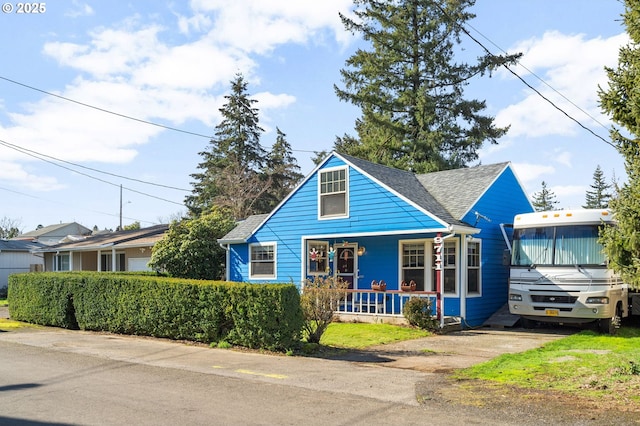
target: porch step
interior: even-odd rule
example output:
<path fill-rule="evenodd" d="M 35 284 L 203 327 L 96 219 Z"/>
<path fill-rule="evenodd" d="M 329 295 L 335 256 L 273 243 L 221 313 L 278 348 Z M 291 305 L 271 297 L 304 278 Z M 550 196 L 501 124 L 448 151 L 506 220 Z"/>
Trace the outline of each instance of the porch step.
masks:
<path fill-rule="evenodd" d="M 458 331 L 462 329 L 462 322 L 460 317 L 457 317 L 449 316 L 444 318 L 442 331 L 446 333 L 447 332 Z"/>
<path fill-rule="evenodd" d="M 492 315 L 483 325 L 484 327 L 503 328 L 514 327 L 520 318 L 519 315 L 510 314 L 509 310 L 508 303 L 507 303 Z"/>

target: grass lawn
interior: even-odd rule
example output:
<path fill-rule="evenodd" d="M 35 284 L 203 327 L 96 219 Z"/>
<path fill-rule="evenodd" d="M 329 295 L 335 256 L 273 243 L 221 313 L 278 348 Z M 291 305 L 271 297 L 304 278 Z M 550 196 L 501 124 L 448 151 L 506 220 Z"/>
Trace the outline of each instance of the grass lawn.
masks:
<path fill-rule="evenodd" d="M 6 298 L 4 299 L 0 298 L 0 307 L 8 306 L 8 303 Z"/>
<path fill-rule="evenodd" d="M 384 344 L 430 336 L 432 333 L 427 331 L 408 327 L 386 324 L 352 323 L 334 323 L 330 324 L 321 339 L 320 343 L 325 346 L 349 349 L 362 349 L 371 346 Z"/>
<path fill-rule="evenodd" d="M 616 336 L 598 334 L 592 331 L 583 331 L 576 334 L 547 344 L 537 349 L 515 354 L 506 354 L 484 363 L 459 371 L 454 375 L 459 379 L 479 379 L 501 384 L 533 389 L 558 391 L 595 400 L 640 404 L 640 328 L 622 327 Z"/>

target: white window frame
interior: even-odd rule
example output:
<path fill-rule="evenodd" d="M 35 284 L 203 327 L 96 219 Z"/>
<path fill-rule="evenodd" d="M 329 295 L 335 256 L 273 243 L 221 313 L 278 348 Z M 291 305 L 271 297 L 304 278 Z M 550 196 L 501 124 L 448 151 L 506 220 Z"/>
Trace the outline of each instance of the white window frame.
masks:
<path fill-rule="evenodd" d="M 349 168 L 346 166 L 341 166 L 339 167 L 335 167 L 319 170 L 317 178 L 317 199 L 318 219 L 323 220 L 340 219 L 349 217 Z M 343 191 L 335 191 L 324 194 L 322 192 L 322 176 L 323 174 L 339 172 L 340 171 L 344 171 L 345 177 L 345 187 Z M 325 215 L 322 214 L 322 197 L 330 195 L 335 195 L 337 194 L 344 194 L 344 213 Z"/>
<path fill-rule="evenodd" d="M 70 271 L 71 269 L 71 252 L 67 252 L 65 253 L 58 253 L 54 254 L 53 261 L 53 270 L 56 272 Z M 61 265 L 62 265 L 61 259 L 63 258 L 66 257 L 67 261 L 67 269 L 61 269 Z"/>
<path fill-rule="evenodd" d="M 415 267 L 416 268 L 409 267 L 405 269 L 422 269 L 423 271 L 423 275 L 424 291 L 430 291 L 430 278 L 428 273 L 431 269 L 431 256 L 429 256 L 430 251 L 430 247 L 427 243 L 428 240 L 422 239 L 416 240 L 399 240 L 399 267 L 400 275 L 397 282 L 401 282 L 403 279 L 405 267 L 404 266 L 404 245 L 423 245 L 424 264 L 421 268 Z"/>
<path fill-rule="evenodd" d="M 466 293 L 468 297 L 482 297 L 482 240 L 480 239 L 471 238 L 467 243 L 467 250 L 472 243 L 478 245 L 478 266 L 470 266 L 469 257 L 469 252 L 467 251 L 466 274 L 466 287 L 467 285 Z M 468 274 L 471 269 L 478 269 L 478 292 L 469 292 L 469 276 Z"/>
<path fill-rule="evenodd" d="M 309 240 L 306 243 L 306 274 L 311 276 L 324 275 L 328 274 L 329 262 L 329 255 L 328 255 L 330 246 L 329 242 L 325 241 Z M 324 261 L 325 269 L 318 269 L 314 271 L 311 270 L 311 266 L 313 261 L 311 259 L 311 250 L 312 246 L 317 248 L 323 245 L 324 251 L 323 253 L 318 253 L 318 257 Z"/>
<path fill-rule="evenodd" d="M 249 278 L 258 280 L 263 279 L 277 279 L 277 242 L 263 242 L 261 243 L 255 243 L 249 244 L 248 263 L 249 271 Z M 273 259 L 261 261 L 265 263 L 268 262 L 273 264 L 273 274 L 253 274 L 253 263 L 258 261 L 253 261 L 253 250 L 256 248 L 267 248 L 272 247 Z"/>

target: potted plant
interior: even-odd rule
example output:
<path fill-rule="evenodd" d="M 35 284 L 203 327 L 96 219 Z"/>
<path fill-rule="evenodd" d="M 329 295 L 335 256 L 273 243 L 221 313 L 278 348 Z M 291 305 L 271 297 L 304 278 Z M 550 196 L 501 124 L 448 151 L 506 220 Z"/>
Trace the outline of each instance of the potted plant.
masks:
<path fill-rule="evenodd" d="M 404 279 L 401 283 L 401 290 L 404 291 L 408 292 L 412 292 L 416 290 L 417 286 L 416 282 L 413 280 L 412 280 L 407 284 L 405 280 Z"/>
<path fill-rule="evenodd" d="M 386 291 L 386 283 L 383 279 L 379 282 L 375 280 L 373 280 L 371 284 L 371 286 L 372 290 L 377 291 Z"/>

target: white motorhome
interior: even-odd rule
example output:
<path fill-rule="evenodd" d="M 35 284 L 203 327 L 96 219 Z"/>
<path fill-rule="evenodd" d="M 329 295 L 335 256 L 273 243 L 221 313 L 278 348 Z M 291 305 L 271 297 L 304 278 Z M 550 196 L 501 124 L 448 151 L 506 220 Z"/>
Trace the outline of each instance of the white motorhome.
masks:
<path fill-rule="evenodd" d="M 613 334 L 619 326 L 621 318 L 630 315 L 629 288 L 618 275 L 608 268 L 602 245 L 598 242 L 600 227 L 614 225 L 611 211 L 603 209 L 549 211 L 521 214 L 514 217 L 509 287 L 509 311 L 520 316 L 523 327 L 531 327 L 537 322 L 564 323 L 584 323 L 596 321 L 600 331 Z M 640 294 L 634 296 L 634 300 L 640 302 Z"/>

